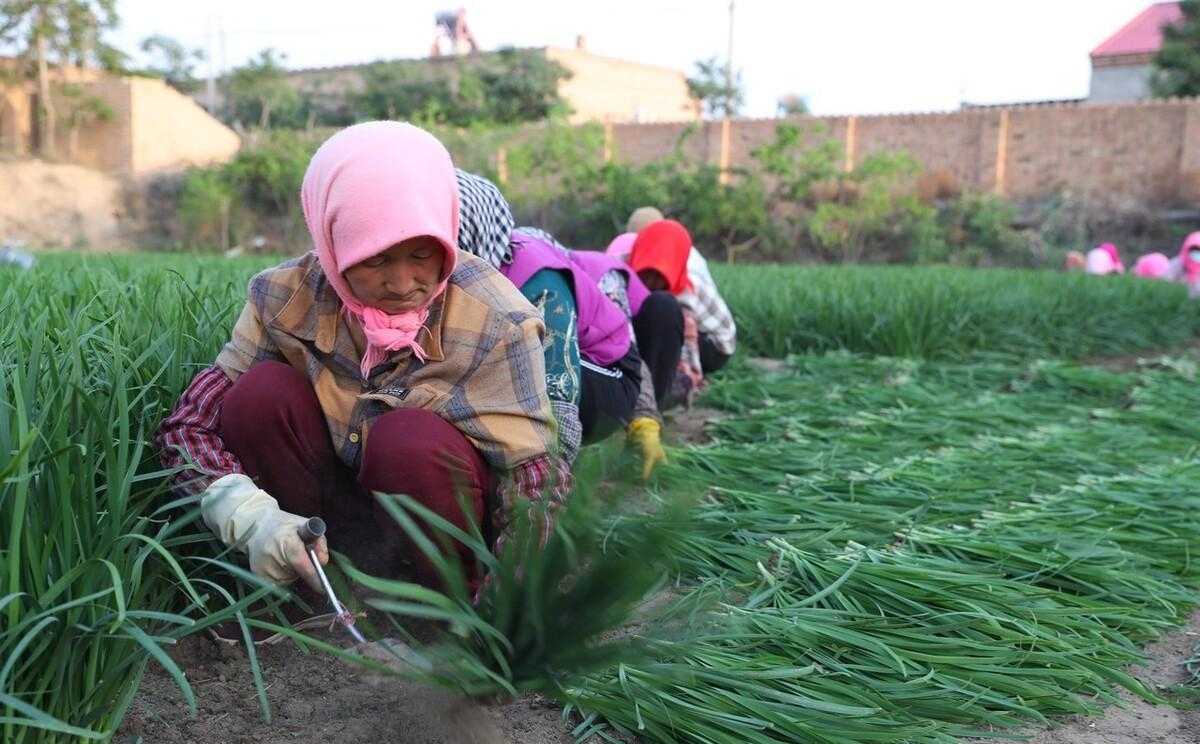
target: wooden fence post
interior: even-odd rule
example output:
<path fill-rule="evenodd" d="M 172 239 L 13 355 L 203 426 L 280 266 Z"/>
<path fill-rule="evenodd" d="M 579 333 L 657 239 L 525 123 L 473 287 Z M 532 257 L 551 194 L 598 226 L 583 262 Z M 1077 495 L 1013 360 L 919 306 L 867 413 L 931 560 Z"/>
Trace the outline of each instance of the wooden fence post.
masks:
<path fill-rule="evenodd" d="M 1010 112 L 1006 110 L 1001 110 L 1000 115 L 996 155 L 995 170 L 994 193 L 999 196 L 1005 195 L 1006 185 L 1010 121 Z"/>
<path fill-rule="evenodd" d="M 611 120 L 606 120 L 604 124 L 603 135 L 603 161 L 606 165 L 611 162 L 613 157 L 613 152 L 614 130 Z"/>
<path fill-rule="evenodd" d="M 723 185 L 728 185 L 731 180 L 730 164 L 731 156 L 731 119 L 727 116 L 722 119 L 719 161 L 719 182 Z"/>
<path fill-rule="evenodd" d="M 849 116 L 847 122 L 845 145 L 845 154 L 843 168 L 844 172 L 849 173 L 854 170 L 857 150 L 857 130 L 858 116 Z"/>
<path fill-rule="evenodd" d="M 497 149 L 496 156 L 496 165 L 498 182 L 502 185 L 506 184 L 508 179 L 507 156 L 507 152 L 505 147 L 502 146 Z"/>

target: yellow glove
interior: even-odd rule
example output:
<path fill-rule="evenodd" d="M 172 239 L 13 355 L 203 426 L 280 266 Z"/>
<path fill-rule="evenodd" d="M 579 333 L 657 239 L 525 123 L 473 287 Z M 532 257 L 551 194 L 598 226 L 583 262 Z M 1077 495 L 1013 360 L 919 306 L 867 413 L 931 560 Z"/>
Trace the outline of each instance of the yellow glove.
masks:
<path fill-rule="evenodd" d="M 643 465 L 642 476 L 644 480 L 648 480 L 654 469 L 658 464 L 667 460 L 666 453 L 661 444 L 661 427 L 658 421 L 649 417 L 637 417 L 627 427 L 627 439 L 640 449 Z"/>
<path fill-rule="evenodd" d="M 281 510 L 276 499 L 257 487 L 249 477 L 241 474 L 229 474 L 212 483 L 201 497 L 201 514 L 208 527 L 228 546 L 238 546 L 247 553 L 251 570 L 256 574 L 277 583 L 289 583 L 299 576 L 319 590 L 320 585 L 297 530 L 306 522 L 305 518 Z M 315 546 L 319 558 L 323 565 L 329 559 L 325 538 L 321 537 Z"/>

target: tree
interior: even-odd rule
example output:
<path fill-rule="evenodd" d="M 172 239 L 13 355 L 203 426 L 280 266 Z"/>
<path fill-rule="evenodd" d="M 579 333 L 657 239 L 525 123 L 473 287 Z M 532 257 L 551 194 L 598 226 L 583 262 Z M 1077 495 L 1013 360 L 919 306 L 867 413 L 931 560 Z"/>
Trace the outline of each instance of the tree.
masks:
<path fill-rule="evenodd" d="M 188 49 L 179 41 L 164 35 L 154 35 L 142 40 L 140 47 L 141 51 L 149 56 L 150 64 L 145 68 L 146 73 L 163 79 L 167 84 L 185 94 L 192 93 L 199 88 L 200 82 L 194 75 L 195 65 L 205 59 L 205 53 L 199 49 Z"/>
<path fill-rule="evenodd" d="M 808 115 L 810 111 L 807 99 L 803 96 L 793 93 L 782 96 L 778 101 L 777 108 L 779 115 L 784 116 Z"/>
<path fill-rule="evenodd" d="M 428 65 L 404 61 L 389 62 L 381 61 L 367 66 L 363 72 L 363 90 L 357 97 L 355 108 L 364 118 L 377 119 L 423 118 L 443 119 L 452 105 L 453 93 L 446 77 L 435 75 Z"/>
<path fill-rule="evenodd" d="M 39 146 L 44 157 L 53 158 L 56 153 L 56 113 L 52 96 L 50 67 L 71 64 L 85 66 L 94 62 L 108 63 L 113 57 L 113 48 L 103 44 L 101 37 L 103 32 L 116 26 L 118 19 L 114 0 L 0 0 L 0 41 L 24 46 L 22 55 L 32 66 L 37 83 Z"/>
<path fill-rule="evenodd" d="M 66 123 L 68 132 L 68 157 L 72 159 L 76 156 L 78 149 L 78 136 L 82 125 L 100 121 L 110 121 L 116 113 L 103 99 L 88 93 L 81 85 L 65 84 L 57 87 L 56 92 L 64 109 L 61 113 L 62 119 Z"/>
<path fill-rule="evenodd" d="M 233 119 L 248 120 L 258 119 L 260 128 L 269 128 L 272 114 L 293 108 L 299 104 L 299 93 L 289 82 L 283 63 L 286 57 L 272 49 L 263 49 L 258 57 L 233 70 L 228 79 L 228 106 Z"/>
<path fill-rule="evenodd" d="M 513 123 L 541 120 L 566 110 L 566 105 L 559 93 L 559 83 L 570 76 L 570 72 L 560 64 L 534 52 L 505 48 L 488 57 L 477 66 L 487 105 L 487 119 L 501 123 Z"/>
<path fill-rule="evenodd" d="M 1183 16 L 1181 22 L 1163 27 L 1163 43 L 1154 61 L 1155 71 L 1152 86 L 1154 94 L 1161 97 L 1190 96 L 1200 95 L 1200 0 L 1183 0 L 1180 4 Z"/>
<path fill-rule="evenodd" d="M 715 117 L 736 116 L 741 110 L 744 103 L 744 92 L 741 70 L 737 71 L 733 77 L 731 86 L 728 77 L 728 65 L 721 63 L 714 57 L 695 62 L 696 76 L 687 78 L 687 83 L 692 96 L 701 101 L 705 111 L 710 116 Z"/>
<path fill-rule="evenodd" d="M 371 118 L 414 118 L 464 126 L 479 122 L 508 124 L 545 119 L 565 110 L 566 106 L 558 92 L 559 81 L 570 74 L 565 68 L 539 54 L 521 50 L 506 49 L 498 52 L 458 60 L 433 63 L 409 61 L 377 62 L 366 68 L 363 74 L 364 88 L 355 101 L 355 109 L 363 116 Z"/>

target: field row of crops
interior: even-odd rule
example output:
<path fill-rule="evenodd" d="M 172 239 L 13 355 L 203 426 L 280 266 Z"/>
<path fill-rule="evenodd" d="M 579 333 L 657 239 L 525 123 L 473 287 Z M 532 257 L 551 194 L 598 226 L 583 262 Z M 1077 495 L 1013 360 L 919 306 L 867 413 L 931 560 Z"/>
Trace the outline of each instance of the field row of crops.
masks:
<path fill-rule="evenodd" d="M 580 738 L 626 728 L 651 741 L 947 741 L 969 732 L 1093 708 L 1120 687 L 1154 696 L 1120 670 L 1138 657 L 1138 646 L 1179 621 L 1197 599 L 1190 551 L 1198 544 L 1195 447 L 1200 427 L 1179 413 L 1200 405 L 1193 362 L 1174 356 L 1122 374 L 1049 358 L 1127 352 L 1187 342 L 1199 321 L 1179 288 L 1151 283 L 1010 272 L 725 266 L 720 274 L 750 353 L 853 349 L 793 358 L 785 374 L 766 376 L 738 365 L 709 392 L 705 403 L 728 411 L 709 446 L 675 451 L 652 498 L 666 505 L 703 491 L 705 496 L 674 523 L 670 557 L 677 582 L 668 614 L 643 629 L 649 651 L 622 666 L 568 681 L 552 693 L 584 714 Z M 0 490 L 0 614 L 0 708 L 5 742 L 104 737 L 117 727 L 147 661 L 171 668 L 186 698 L 191 688 L 162 650 L 176 639 L 224 619 L 241 619 L 263 593 L 217 561 L 196 523 L 165 518 L 163 478 L 148 439 L 177 394 L 224 342 L 252 270 L 266 262 L 140 257 L 87 259 L 51 257 L 32 272 L 3 274 L 0 294 Z"/>
<path fill-rule="evenodd" d="M 1157 696 L 1121 670 L 1139 657 L 1137 646 L 1183 620 L 1197 599 L 1191 554 L 1200 536 L 1194 516 L 1200 502 L 1189 484 L 1200 474 L 1194 455 L 1200 427 L 1173 413 L 1200 403 L 1192 363 L 1169 358 L 1124 375 L 1061 363 L 996 358 L 963 364 L 835 355 L 797 358 L 786 376 L 722 382 L 708 400 L 740 414 L 715 426 L 718 441 L 676 457 L 668 475 L 676 491 L 715 482 L 718 489 L 699 507 L 679 555 L 680 573 L 699 582 L 680 612 L 720 601 L 718 610 L 703 615 L 709 635 L 660 644 L 661 662 L 630 665 L 575 688 L 573 702 L 653 741 L 671 741 L 682 730 L 696 741 L 940 741 L 1064 713 L 1093 712 L 1121 686 L 1153 700 Z"/>
<path fill-rule="evenodd" d="M 716 278 L 738 320 L 740 348 L 751 355 L 777 357 L 790 353 L 844 349 L 879 355 L 949 358 L 980 351 L 1069 358 L 1113 355 L 1146 348 L 1162 348 L 1187 342 L 1200 327 L 1200 315 L 1187 299 L 1185 288 L 1125 278 L 996 269 L 969 271 L 944 267 L 786 266 L 719 266 L 714 267 Z"/>

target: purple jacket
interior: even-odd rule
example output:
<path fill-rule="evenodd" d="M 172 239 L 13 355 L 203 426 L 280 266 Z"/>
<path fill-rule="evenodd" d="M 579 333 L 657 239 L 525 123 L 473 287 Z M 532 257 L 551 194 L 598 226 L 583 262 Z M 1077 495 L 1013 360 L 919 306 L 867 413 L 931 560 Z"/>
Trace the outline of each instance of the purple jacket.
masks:
<path fill-rule="evenodd" d="M 513 232 L 510 240 L 514 249 L 512 262 L 501 266 L 501 271 L 516 287 L 522 287 L 538 270 L 551 269 L 567 272 L 573 285 L 578 318 L 578 339 L 581 355 L 594 364 L 606 367 L 612 366 L 629 352 L 631 341 L 629 327 L 626 317 L 620 308 L 600 292 L 595 282 L 586 271 L 561 250 L 530 235 Z"/>
<path fill-rule="evenodd" d="M 627 290 L 631 313 L 636 316 L 639 312 L 643 303 L 650 293 L 648 289 L 633 270 L 624 262 L 603 252 L 584 250 L 576 250 L 571 252 L 571 259 L 591 278 L 593 282 L 598 284 L 603 276 L 610 271 L 615 270 L 625 274 L 627 281 Z"/>

